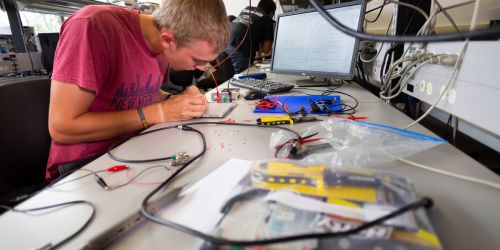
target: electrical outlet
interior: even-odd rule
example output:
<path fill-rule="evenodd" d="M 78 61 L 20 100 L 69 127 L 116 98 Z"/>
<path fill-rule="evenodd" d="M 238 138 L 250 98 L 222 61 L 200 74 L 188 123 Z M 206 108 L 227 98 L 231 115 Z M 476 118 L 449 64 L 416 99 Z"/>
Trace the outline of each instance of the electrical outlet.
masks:
<path fill-rule="evenodd" d="M 438 109 L 458 117 L 475 129 L 466 130 L 468 135 L 486 144 L 490 147 L 500 150 L 499 142 L 500 128 L 500 116 L 496 115 L 490 116 L 481 113 L 498 113 L 496 109 L 500 95 L 500 81 L 498 81 L 498 65 L 500 65 L 500 43 L 496 41 L 471 41 L 463 58 L 456 78 L 450 87 L 445 92 L 445 88 L 454 72 L 454 68 L 450 65 L 455 63 L 454 56 L 442 60 L 440 64 L 428 64 L 420 68 L 414 73 L 415 79 L 409 79 L 408 84 L 415 84 L 418 90 L 413 92 L 404 89 L 404 93 L 412 96 L 427 104 L 432 105 L 442 98 L 436 105 Z M 426 52 L 457 54 L 461 52 L 464 45 L 463 42 L 446 42 L 442 43 L 428 43 Z M 420 83 L 424 80 L 432 83 L 433 95 L 427 95 L 427 85 L 424 92 L 420 91 Z"/>
<path fill-rule="evenodd" d="M 448 103 L 450 104 L 454 104 L 456 100 L 457 96 L 457 93 L 455 89 L 450 89 L 450 91 L 449 89 L 447 93 L 448 99 Z"/>
<path fill-rule="evenodd" d="M 427 95 L 432 95 L 433 89 L 433 84 L 431 82 L 427 82 L 426 85 L 426 91 Z"/>
<path fill-rule="evenodd" d="M 425 80 L 421 80 L 420 84 L 419 85 L 420 92 L 425 92 L 426 88 L 426 84 Z"/>

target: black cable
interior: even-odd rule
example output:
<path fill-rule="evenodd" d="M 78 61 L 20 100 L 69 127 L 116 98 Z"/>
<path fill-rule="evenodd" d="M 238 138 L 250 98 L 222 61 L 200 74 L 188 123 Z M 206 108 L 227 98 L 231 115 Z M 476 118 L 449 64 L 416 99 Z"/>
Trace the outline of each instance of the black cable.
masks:
<path fill-rule="evenodd" d="M 385 73 L 387 72 L 391 63 L 390 64 L 391 60 L 389 58 L 394 51 L 397 47 L 397 43 L 395 43 L 388 49 L 386 51 L 383 59 L 381 68 L 379 74 L 381 82 L 383 78 Z"/>
<path fill-rule="evenodd" d="M 77 169 L 69 172 L 61 176 L 56 179 L 49 185 L 35 193 L 26 198 L 30 198 L 39 193 L 43 191 L 69 183 L 90 176 L 96 176 L 96 180 L 99 185 L 106 190 L 114 190 L 122 187 L 127 185 L 131 183 L 140 176 L 146 172 L 154 168 L 162 167 L 169 171 L 169 167 L 162 165 L 156 165 L 154 166 L 148 167 L 142 170 L 135 175 L 126 182 L 115 186 L 108 186 L 104 181 L 101 176 L 97 175 L 99 173 L 108 172 L 106 169 L 102 170 L 94 171 L 86 169 Z M 61 183 L 56 183 L 60 180 L 77 171 L 86 171 L 90 173 L 75 178 Z M 129 168 L 124 169 L 125 172 L 131 169 Z M 115 173 L 114 171 L 110 173 Z"/>
<path fill-rule="evenodd" d="M 142 170 L 131 178 L 126 182 L 125 183 L 114 186 L 108 186 L 105 183 L 103 187 L 102 184 L 97 183 L 106 190 L 114 190 L 125 186 L 130 184 L 131 183 L 141 175 L 146 172 L 154 168 L 164 167 L 168 172 L 169 170 L 170 169 L 166 166 L 162 165 L 156 165 L 144 169 Z M 127 168 L 126 170 L 128 170 Z"/>
<path fill-rule="evenodd" d="M 452 115 L 450 114 L 447 121 L 446 125 L 445 136 L 444 134 L 444 139 L 448 140 L 448 137 L 449 129 L 451 126 Z"/>
<path fill-rule="evenodd" d="M 145 198 L 141 207 L 141 213 L 145 218 L 158 224 L 172 228 L 210 242 L 216 245 L 248 246 L 263 245 L 288 242 L 309 239 L 318 239 L 338 237 L 353 235 L 358 233 L 371 227 L 379 225 L 386 221 L 409 211 L 417 209 L 421 207 L 425 207 L 427 208 L 432 207 L 433 202 L 430 198 L 426 197 L 403 206 L 388 214 L 372 221 L 363 224 L 350 230 L 339 232 L 312 233 L 266 239 L 254 240 L 233 240 L 225 238 L 218 238 L 204 233 L 177 223 L 156 217 L 146 209 L 148 201 L 158 190 L 168 187 L 170 177 L 164 184 L 156 189 Z"/>
<path fill-rule="evenodd" d="M 383 4 L 379 7 L 381 7 L 376 17 L 374 18 L 376 19 L 371 20 L 367 20 L 365 17 L 365 20 L 366 22 L 373 23 L 377 21 L 381 15 L 382 12 L 384 8 L 388 3 L 387 4 L 387 0 L 384 0 Z M 370 12 L 368 12 L 368 11 L 364 13 L 366 14 Z"/>
<path fill-rule="evenodd" d="M 302 137 L 298 133 L 288 128 L 276 126 L 260 126 L 253 124 L 243 124 L 239 123 L 229 124 L 224 124 L 216 122 L 195 122 L 186 124 L 170 126 L 152 130 L 136 135 L 136 137 L 155 132 L 168 129 L 176 128 L 197 133 L 200 137 L 202 141 L 202 151 L 192 158 L 171 175 L 160 185 L 146 196 L 143 201 L 140 210 L 141 214 L 148 220 L 178 230 L 211 242 L 217 245 L 237 245 L 241 246 L 260 245 L 314 238 L 321 238 L 345 236 L 357 233 L 371 227 L 379 224 L 387 220 L 395 217 L 408 211 L 416 209 L 423 206 L 428 207 L 432 206 L 432 200 L 425 197 L 419 200 L 406 205 L 387 215 L 381 217 L 371 222 L 365 223 L 358 227 L 348 231 L 333 233 L 315 233 L 269 239 L 250 241 L 240 241 L 214 237 L 188 227 L 166 220 L 157 217 L 148 210 L 148 204 L 150 199 L 158 192 L 167 188 L 176 177 L 181 173 L 190 165 L 206 153 L 206 140 L 202 132 L 191 127 L 191 125 L 205 125 L 209 124 L 216 125 L 243 126 L 255 126 L 269 128 L 277 128 L 289 131 L 297 135 L 299 141 Z"/>
<path fill-rule="evenodd" d="M 388 70 L 392 61 L 389 57 L 390 57 L 394 54 L 396 49 L 400 46 L 400 42 L 397 42 L 392 44 L 390 48 L 388 49 L 384 55 L 383 61 L 381 67 L 381 68 L 379 73 L 380 77 L 381 82 L 384 76 L 384 75 Z M 403 37 L 407 33 L 409 28 L 410 28 L 416 15 L 416 11 L 413 11 L 411 16 L 403 32 L 402 33 Z M 412 43 L 408 46 L 412 46 L 413 43 Z M 393 80 L 400 80 L 397 78 Z"/>
<path fill-rule="evenodd" d="M 396 217 L 408 211 L 423 207 L 431 207 L 433 203 L 431 199 L 426 197 L 406 205 L 392 212 L 373 221 L 364 224 L 351 230 L 333 233 L 314 233 L 260 240 L 250 241 L 231 240 L 222 238 L 217 238 L 177 223 L 159 218 L 148 211 L 148 202 L 158 191 L 166 189 L 180 172 L 181 173 L 193 162 L 206 153 L 206 140 L 203 133 L 189 126 L 191 125 L 214 124 L 220 125 L 257 126 L 252 124 L 222 124 L 214 122 L 195 122 L 188 124 L 178 125 L 147 131 L 149 133 L 174 128 L 179 128 L 186 131 L 191 131 L 197 133 L 200 137 L 202 141 L 202 151 L 186 163 L 170 176 L 164 182 L 145 197 L 142 203 L 140 210 L 141 214 L 148 220 L 180 231 L 211 242 L 217 245 L 224 245 L 247 246 L 271 244 L 281 242 L 286 242 L 307 239 L 329 238 L 334 237 L 345 236 L 355 234 L 373 226 L 378 225 L 389 219 Z M 278 128 L 291 131 L 298 136 L 300 141 L 301 137 L 295 131 L 281 127 Z"/>
<path fill-rule="evenodd" d="M 376 35 L 359 32 L 344 25 L 331 15 L 315 0 L 309 0 L 309 2 L 329 23 L 340 31 L 348 35 L 362 40 L 366 40 L 382 42 L 434 42 L 457 41 L 461 41 L 473 38 L 498 37 L 500 34 L 500 26 L 492 27 L 487 29 L 459 32 L 422 36 L 394 36 Z"/>
<path fill-rule="evenodd" d="M 363 83 L 367 85 L 369 82 L 369 77 L 367 73 L 366 73 L 362 62 L 358 57 L 358 66 L 362 74 L 363 78 Z"/>
<path fill-rule="evenodd" d="M 88 226 L 95 216 L 96 208 L 94 204 L 90 202 L 83 200 L 77 200 L 55 204 L 46 206 L 27 209 L 19 209 L 8 207 L 9 206 L 0 205 L 0 209 L 1 208 L 15 212 L 27 214 L 31 212 L 66 206 L 71 205 L 84 204 L 90 206 L 92 209 L 92 213 L 84 224 L 76 231 L 69 236 L 59 242 L 55 244 L 51 244 L 43 247 L 43 249 L 55 249 L 72 239 L 81 232 Z"/>
<path fill-rule="evenodd" d="M 362 81 L 363 81 L 361 77 L 361 73 L 358 62 L 356 62 L 356 71 L 358 76 L 361 80 Z"/>
<path fill-rule="evenodd" d="M 249 60 L 248 64 L 247 71 L 246 75 L 248 76 L 250 68 L 250 67 L 252 64 L 252 55 L 253 47 L 252 49 L 253 44 L 253 40 L 252 36 L 251 27 L 253 21 L 252 20 L 252 13 L 251 8 L 252 10 L 251 1 L 252 0 L 249 0 L 249 20 L 248 24 L 250 44 L 249 49 Z"/>
<path fill-rule="evenodd" d="M 214 125 L 235 126 L 248 126 L 253 127 L 274 128 L 278 128 L 290 132 L 294 134 L 300 139 L 300 134 L 293 130 L 285 127 L 273 126 L 266 126 L 254 124 L 238 123 L 230 123 L 208 122 L 191 122 L 187 123 L 178 125 L 174 125 L 156 129 L 151 130 L 138 134 L 127 139 L 131 139 L 135 137 L 138 137 L 164 130 L 172 129 L 175 128 L 182 129 L 189 126 L 194 125 Z M 114 144 L 108 149 L 107 154 L 115 160 L 119 162 L 129 163 L 130 162 L 136 163 L 138 162 L 143 163 L 147 162 L 160 161 L 160 159 L 165 160 L 170 160 L 171 157 L 166 157 L 149 159 L 139 160 L 134 160 L 122 159 L 115 156 L 112 156 L 111 151 L 120 145 L 124 143 L 124 140 L 122 140 Z"/>
<path fill-rule="evenodd" d="M 387 66 L 386 64 L 386 61 L 391 55 L 397 47 L 399 44 L 400 46 L 400 42 L 394 42 L 388 50 L 386 50 L 379 74 L 380 74 L 380 79 L 382 79 L 383 75 L 388 69 L 391 61 L 390 58 L 387 62 Z M 405 28 L 405 29 L 402 34 L 403 36 L 406 35 L 406 34 L 412 23 L 416 15 L 416 11 L 412 12 L 412 15 Z M 410 46 L 412 45 L 411 43 Z M 385 66 L 385 71 L 384 69 Z"/>
<path fill-rule="evenodd" d="M 89 172 L 89 173 L 75 178 L 61 183 L 55 183 L 62 179 L 60 177 L 55 180 L 48 186 L 40 191 L 40 192 L 45 190 L 48 189 L 60 186 L 68 183 L 73 182 L 77 180 L 82 179 L 89 176 L 94 175 L 98 173 L 104 172 L 107 170 L 91 171 L 93 170 L 83 169 L 78 169 L 71 171 L 64 175 L 61 176 L 63 177 L 67 177 L 68 175 L 78 171 L 85 171 Z"/>
<path fill-rule="evenodd" d="M 391 3 L 384 1 L 384 4 L 369 10 L 364 13 L 367 14 L 379 9 L 382 8 L 387 5 Z"/>
<path fill-rule="evenodd" d="M 116 161 L 124 163 L 143 163 L 155 161 L 174 160 L 175 156 L 162 157 L 158 158 L 148 159 L 139 160 L 129 159 L 124 159 L 113 155 L 112 150 L 134 137 L 145 135 L 151 133 L 150 131 L 136 135 L 136 136 L 122 138 L 122 139 L 116 142 L 108 149 L 107 153 L 110 158 Z"/>
<path fill-rule="evenodd" d="M 15 201 L 16 202 L 17 202 L 29 199 L 41 192 L 45 190 L 49 189 L 53 187 L 65 184 L 67 182 L 60 184 L 54 184 L 64 178 L 77 171 L 87 171 L 91 172 L 91 170 L 83 169 L 75 169 L 67 172 L 62 175 L 61 175 L 55 179 L 50 183 L 41 189 L 33 193 Z M 70 181 L 75 181 L 78 179 L 80 179 L 92 174 L 87 174 L 89 175 L 85 175 L 72 180 Z"/>
<path fill-rule="evenodd" d="M 359 103 L 359 102 L 355 97 L 351 95 L 341 91 L 337 91 L 338 88 L 343 85 L 343 81 L 341 84 L 337 85 L 332 88 L 328 88 L 328 90 L 322 90 L 307 88 L 302 87 L 294 88 L 294 91 L 302 89 L 305 90 L 313 91 L 317 91 L 321 92 L 321 95 L 331 95 L 331 93 L 336 93 L 348 96 L 354 100 L 356 105 L 352 106 L 344 103 L 341 104 L 342 107 L 340 111 L 331 112 L 334 114 L 342 114 L 351 115 L 356 113 L 356 108 L 358 107 Z M 303 93 L 302 94 L 311 96 L 312 95 L 304 92 L 298 91 L 296 92 L 301 93 Z"/>
<path fill-rule="evenodd" d="M 355 101 L 355 105 L 353 106 L 343 103 L 341 104 L 344 106 L 349 107 L 349 109 L 348 110 L 344 110 L 344 107 L 340 113 L 339 112 L 335 112 L 335 114 L 353 114 L 357 111 L 354 110 L 358 107 L 359 103 L 359 101 L 353 96 L 347 93 L 341 91 L 333 90 L 329 90 L 329 94 L 334 93 L 336 93 L 348 96 L 353 100 Z M 349 113 L 343 113 L 348 111 L 354 111 Z"/>
<path fill-rule="evenodd" d="M 368 83 L 368 82 L 367 78 L 365 74 L 363 65 L 361 61 L 358 56 L 358 59 L 356 63 L 357 73 L 358 71 L 358 77 L 362 85 L 366 86 Z"/>

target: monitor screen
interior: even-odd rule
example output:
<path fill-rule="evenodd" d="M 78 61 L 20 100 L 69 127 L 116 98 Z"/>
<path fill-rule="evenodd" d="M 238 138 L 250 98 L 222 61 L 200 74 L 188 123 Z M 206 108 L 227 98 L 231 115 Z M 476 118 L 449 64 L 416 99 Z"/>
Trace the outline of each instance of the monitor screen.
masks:
<path fill-rule="evenodd" d="M 314 9 L 287 13 L 278 16 L 274 41 L 271 69 L 273 73 L 291 74 L 323 78 L 348 79 L 352 79 L 355 65 L 358 47 L 358 40 L 339 31 L 329 23 Z M 343 4 L 325 6 L 325 9 L 334 17 L 345 25 L 355 30 L 360 31 L 364 14 L 364 1 L 355 1 Z"/>

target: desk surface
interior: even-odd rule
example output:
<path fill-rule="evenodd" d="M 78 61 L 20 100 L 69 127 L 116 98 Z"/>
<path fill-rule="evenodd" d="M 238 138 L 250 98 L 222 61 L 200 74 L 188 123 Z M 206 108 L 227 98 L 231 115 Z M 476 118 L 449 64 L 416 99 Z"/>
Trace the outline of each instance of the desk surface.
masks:
<path fill-rule="evenodd" d="M 496 210 L 500 205 L 499 190 L 418 169 L 400 162 L 392 162 L 384 165 L 381 169 L 401 174 L 411 179 L 419 196 L 428 196 L 434 199 L 435 205 L 428 213 L 436 231 L 446 249 L 498 249 L 500 239 L 497 235 L 500 230 L 500 214 Z M 47 190 L 20 205 L 20 209 L 51 204 L 70 200 L 83 199 L 94 203 L 97 207 L 96 216 L 88 228 L 74 239 L 63 246 L 64 249 L 82 248 L 119 224 L 135 218 L 143 199 L 155 186 L 132 184 L 114 191 L 105 191 L 96 184 L 93 178 L 86 178 L 62 186 L 56 190 Z M 247 127 L 197 125 L 196 128 L 205 134 L 208 147 L 206 155 L 191 166 L 189 170 L 180 176 L 173 186 L 179 186 L 199 180 L 231 158 L 250 160 L 270 158 L 269 137 L 275 129 L 259 129 Z M 0 241 L 6 249 L 34 249 L 74 231 L 88 217 L 89 209 L 82 207 L 76 207 L 48 216 L 30 216 L 8 212 L 0 217 Z M 201 148 L 199 137 L 192 133 L 171 129 L 133 139 L 117 148 L 115 155 L 136 159 L 162 156 L 178 151 L 186 151 L 191 154 L 197 153 Z M 109 245 L 109 249 L 196 249 L 201 240 L 185 234 L 144 220 Z M 500 183 L 500 179 L 492 172 L 449 144 L 443 144 L 407 158 L 413 161 L 448 171 Z M 356 96 L 359 100 L 357 115 L 370 117 L 368 121 L 399 127 L 409 124 L 411 120 L 393 107 L 374 96 L 355 84 L 345 84 L 340 90 Z M 250 123 L 263 114 L 253 114 L 253 101 L 239 100 L 236 109 L 227 117 L 239 122 Z M 105 155 L 85 166 L 91 170 L 99 170 L 118 164 Z M 161 181 L 168 175 L 165 171 L 158 168 L 140 180 L 147 181 Z M 123 172 L 106 176 L 106 181 L 111 185 L 122 183 L 127 180 Z M 127 165 L 139 170 L 159 163 L 132 164 Z M 416 125 L 411 129 L 425 134 L 434 135 L 422 126 Z M 294 77 L 270 74 L 270 80 L 289 79 Z M 298 124 L 289 127 L 299 131 L 311 124 Z M 158 124 L 149 129 L 164 127 L 173 124 Z M 23 240 L 18 240 L 27 235 L 31 236 Z"/>

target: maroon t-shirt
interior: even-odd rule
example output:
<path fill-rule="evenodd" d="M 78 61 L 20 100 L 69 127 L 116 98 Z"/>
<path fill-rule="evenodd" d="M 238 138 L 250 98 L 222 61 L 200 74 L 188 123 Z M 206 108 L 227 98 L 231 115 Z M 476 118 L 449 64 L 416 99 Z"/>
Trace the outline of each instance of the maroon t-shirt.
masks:
<path fill-rule="evenodd" d="M 66 20 L 61 27 L 60 37 L 55 55 L 52 79 L 63 82 L 77 85 L 82 88 L 92 91 L 96 97 L 88 111 L 93 112 L 133 109 L 151 104 L 161 86 L 167 67 L 166 61 L 149 50 L 142 34 L 139 22 L 139 13 L 135 10 L 114 6 L 99 6 L 85 6 Z M 58 174 L 57 165 L 96 156 L 104 153 L 110 145 L 120 138 L 115 138 L 110 140 L 64 145 L 52 140 L 46 175 L 47 180 L 53 179 Z"/>

